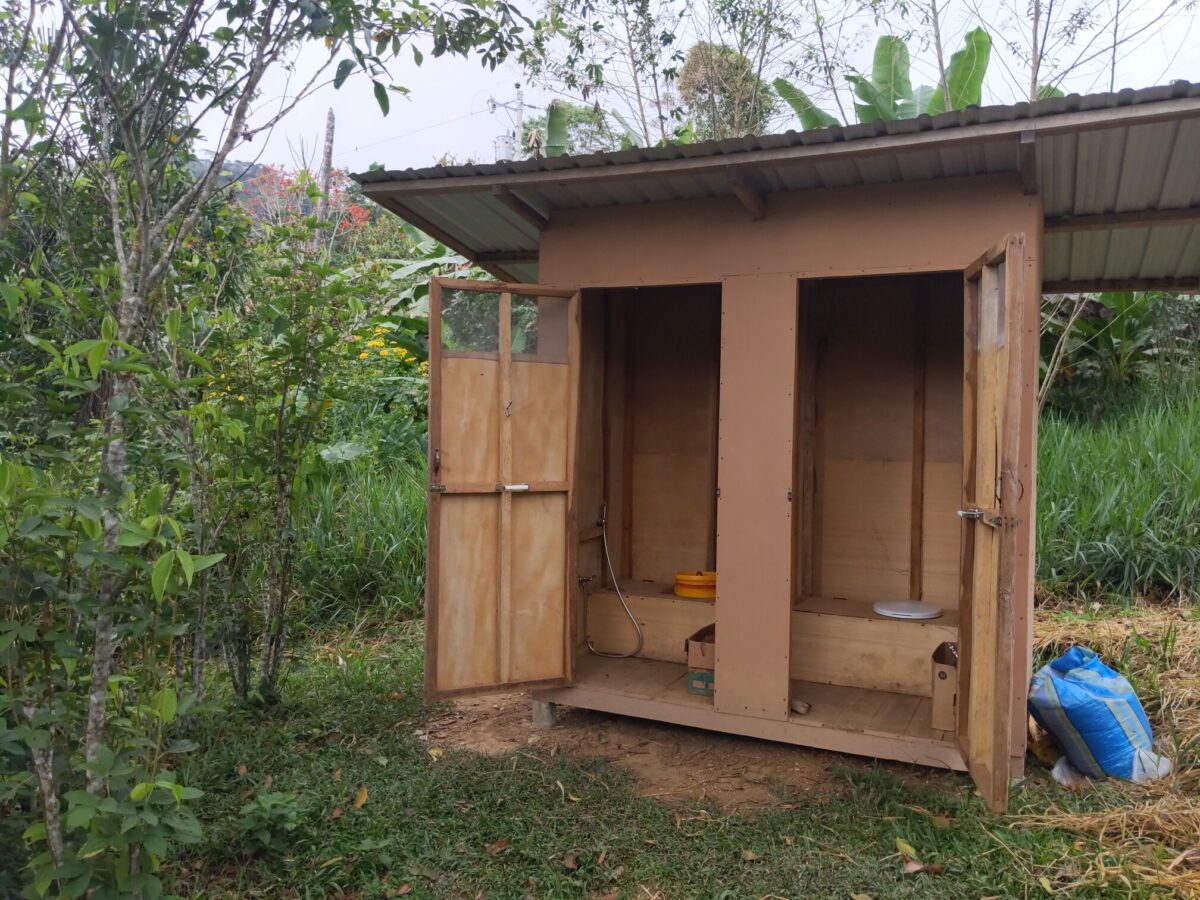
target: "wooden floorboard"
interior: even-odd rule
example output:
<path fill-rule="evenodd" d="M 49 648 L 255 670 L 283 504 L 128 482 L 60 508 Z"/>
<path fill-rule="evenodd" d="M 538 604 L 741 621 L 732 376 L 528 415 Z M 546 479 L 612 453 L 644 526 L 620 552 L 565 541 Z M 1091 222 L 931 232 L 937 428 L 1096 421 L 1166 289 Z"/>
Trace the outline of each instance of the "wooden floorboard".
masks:
<path fill-rule="evenodd" d="M 884 759 L 890 759 L 964 771 L 965 763 L 952 734 L 933 731 L 930 725 L 930 703 L 928 698 L 836 685 L 792 681 L 792 697 L 812 704 L 808 715 L 793 714 L 785 721 L 716 712 L 712 699 L 686 691 L 686 665 L 643 659 L 608 659 L 586 654 L 578 660 L 574 687 L 536 691 L 535 699 L 602 711 Z"/>

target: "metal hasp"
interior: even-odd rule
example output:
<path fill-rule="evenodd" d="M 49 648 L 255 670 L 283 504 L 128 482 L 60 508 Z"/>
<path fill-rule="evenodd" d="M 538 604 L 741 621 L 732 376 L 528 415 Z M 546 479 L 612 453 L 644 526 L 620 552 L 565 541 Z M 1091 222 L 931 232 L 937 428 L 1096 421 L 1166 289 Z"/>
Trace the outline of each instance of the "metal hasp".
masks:
<path fill-rule="evenodd" d="M 970 507 L 957 510 L 957 515 L 961 518 L 967 520 L 979 521 L 983 524 L 993 528 L 1001 527 L 1003 520 L 998 511 L 991 509 L 983 509 L 976 507 Z"/>
<path fill-rule="evenodd" d="M 501 483 L 496 486 L 497 491 L 504 492 L 526 492 L 530 490 L 530 485 L 527 483 Z"/>

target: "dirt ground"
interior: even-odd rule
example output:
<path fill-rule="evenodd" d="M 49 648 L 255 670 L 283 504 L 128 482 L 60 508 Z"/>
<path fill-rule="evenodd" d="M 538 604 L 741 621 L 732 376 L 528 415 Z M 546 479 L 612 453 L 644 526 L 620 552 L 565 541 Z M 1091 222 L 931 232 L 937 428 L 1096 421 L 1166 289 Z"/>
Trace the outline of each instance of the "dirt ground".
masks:
<path fill-rule="evenodd" d="M 458 700 L 448 712 L 429 721 L 417 734 L 431 744 L 460 748 L 494 756 L 533 746 L 542 754 L 564 752 L 580 756 L 600 756 L 634 777 L 641 795 L 679 806 L 707 800 L 732 813 L 781 806 L 820 794 L 838 792 L 846 786 L 845 771 L 885 766 L 907 779 L 944 782 L 957 777 L 941 771 L 862 759 L 851 756 L 561 706 L 558 725 L 548 729 L 535 728 L 531 721 L 530 698 L 527 692 Z"/>

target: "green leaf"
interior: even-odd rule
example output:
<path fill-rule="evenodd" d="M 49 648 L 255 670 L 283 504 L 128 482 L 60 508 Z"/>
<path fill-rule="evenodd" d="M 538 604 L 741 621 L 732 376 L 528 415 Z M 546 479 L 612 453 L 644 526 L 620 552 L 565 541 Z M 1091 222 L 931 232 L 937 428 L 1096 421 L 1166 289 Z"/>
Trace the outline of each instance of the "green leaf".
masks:
<path fill-rule="evenodd" d="M 76 342 L 70 345 L 63 351 L 64 355 L 70 356 L 81 355 L 91 351 L 96 345 L 104 346 L 105 342 L 99 339 L 84 339 Z"/>
<path fill-rule="evenodd" d="M 109 847 L 108 841 L 104 837 L 94 836 L 87 841 L 79 850 L 77 855 L 79 859 L 84 860 L 93 858 L 99 855 Z"/>
<path fill-rule="evenodd" d="M 225 553 L 204 555 L 193 557 L 193 567 L 194 571 L 198 572 L 208 568 L 222 561 L 226 555 Z"/>
<path fill-rule="evenodd" d="M 874 84 L 859 75 L 847 75 L 847 80 L 851 83 L 855 94 L 864 103 L 854 105 L 860 122 L 867 123 L 882 120 L 890 121 L 897 118 L 896 110 Z"/>
<path fill-rule="evenodd" d="M 551 101 L 547 108 L 546 119 L 546 136 L 545 153 L 547 157 L 554 157 L 564 155 L 567 150 L 568 135 L 567 131 L 568 121 L 568 106 L 560 101 Z"/>
<path fill-rule="evenodd" d="M 168 551 L 158 558 L 153 567 L 151 576 L 153 592 L 156 600 L 161 602 L 165 594 L 168 579 L 176 556 L 174 551 Z"/>
<path fill-rule="evenodd" d="M 366 447 L 358 442 L 342 441 L 324 447 L 319 451 L 321 458 L 328 462 L 342 462 L 353 461 L 366 453 Z"/>
<path fill-rule="evenodd" d="M 143 782 L 135 785 L 130 792 L 130 800 L 135 803 L 141 803 L 147 800 L 153 792 L 154 788 L 154 784 L 149 782 Z"/>
<path fill-rule="evenodd" d="M 65 818 L 65 822 L 68 828 L 83 828 L 87 826 L 95 816 L 97 812 L 96 807 L 86 806 L 76 806 L 68 811 Z"/>
<path fill-rule="evenodd" d="M 1065 92 L 1056 86 L 1052 85 L 1038 85 L 1036 93 L 1036 99 L 1041 100 L 1046 99 L 1061 98 L 1066 96 Z"/>
<path fill-rule="evenodd" d="M 105 343 L 101 342 L 89 351 L 86 358 L 92 378 L 97 378 L 107 354 L 107 347 Z"/>
<path fill-rule="evenodd" d="M 5 282 L 0 282 L 0 297 L 3 298 L 9 317 L 14 319 L 18 315 L 20 299 L 22 295 L 19 289 L 12 285 Z"/>
<path fill-rule="evenodd" d="M 375 98 L 384 116 L 388 115 L 390 108 L 390 101 L 385 87 L 380 81 L 373 81 L 373 89 Z"/>
<path fill-rule="evenodd" d="M 194 571 L 195 571 L 193 557 L 185 550 L 180 548 L 175 551 L 186 580 L 187 585 L 191 587 Z"/>
<path fill-rule="evenodd" d="M 333 83 L 334 89 L 340 89 L 354 68 L 354 61 L 348 59 L 340 62 L 337 67 Z"/>
<path fill-rule="evenodd" d="M 959 109 L 980 104 L 982 85 L 990 58 L 992 41 L 985 29 L 977 28 L 965 35 L 965 46 L 953 55 L 946 70 L 946 86 L 949 92 L 949 103 L 940 84 L 930 100 L 928 111 L 932 114 Z"/>
<path fill-rule="evenodd" d="M 884 35 L 879 38 L 875 48 L 871 81 L 891 111 L 897 118 L 900 104 L 911 97 L 910 64 L 909 51 L 904 41 L 899 37 Z"/>
<path fill-rule="evenodd" d="M 151 704 L 151 708 L 155 714 L 163 723 L 168 724 L 175 720 L 178 704 L 178 698 L 174 688 L 164 687 L 155 694 Z"/>
<path fill-rule="evenodd" d="M 164 328 L 167 338 L 173 343 L 177 343 L 182 320 L 181 312 L 177 309 L 172 309 L 168 313 L 165 320 Z"/>
<path fill-rule="evenodd" d="M 800 120 L 803 130 L 812 130 L 841 124 L 836 118 L 820 109 L 801 90 L 782 78 L 778 78 L 773 81 L 773 86 L 779 95 L 796 113 Z"/>

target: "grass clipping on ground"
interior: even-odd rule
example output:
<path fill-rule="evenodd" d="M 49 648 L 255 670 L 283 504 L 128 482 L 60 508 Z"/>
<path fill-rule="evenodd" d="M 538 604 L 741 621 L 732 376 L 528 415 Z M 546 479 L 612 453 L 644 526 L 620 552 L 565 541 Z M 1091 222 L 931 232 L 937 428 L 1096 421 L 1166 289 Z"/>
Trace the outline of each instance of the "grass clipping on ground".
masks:
<path fill-rule="evenodd" d="M 1129 677 L 1151 720 L 1158 746 L 1174 760 L 1175 772 L 1169 781 L 1143 787 L 1130 785 L 1122 793 L 1127 803 L 1104 810 L 1084 812 L 1057 810 L 1022 817 L 1017 827 L 1065 829 L 1094 837 L 1103 847 L 1123 857 L 1123 865 L 1114 867 L 1112 858 L 1103 853 L 1096 857 L 1084 879 L 1107 883 L 1115 879 L 1124 881 L 1128 873 L 1190 896 L 1200 896 L 1200 674 L 1200 622 L 1189 617 L 1186 609 L 1145 604 L 1136 606 L 1121 616 L 1088 619 L 1069 609 L 1040 609 L 1035 631 L 1035 650 L 1040 658 L 1054 657 L 1076 643 L 1089 647 Z"/>

